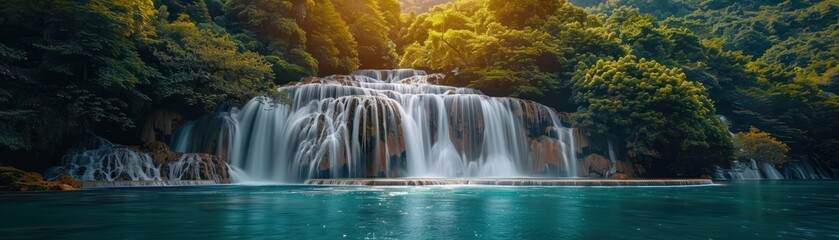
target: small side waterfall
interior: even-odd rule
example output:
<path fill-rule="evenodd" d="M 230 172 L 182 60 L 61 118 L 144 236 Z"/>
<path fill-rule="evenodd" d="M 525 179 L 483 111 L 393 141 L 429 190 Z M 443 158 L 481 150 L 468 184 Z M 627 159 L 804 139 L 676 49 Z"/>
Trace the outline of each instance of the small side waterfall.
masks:
<path fill-rule="evenodd" d="M 616 154 L 614 149 L 613 144 L 611 139 L 607 139 L 607 143 L 608 149 L 609 159 L 611 162 L 611 166 L 608 173 L 609 175 L 614 174 L 617 170 L 617 161 Z"/>
<path fill-rule="evenodd" d="M 156 163 L 154 158 L 149 153 L 130 147 L 114 144 L 102 138 L 94 138 L 86 148 L 65 155 L 62 161 L 62 165 L 48 169 L 45 173 L 45 178 L 50 180 L 55 179 L 64 174 L 68 175 L 79 181 L 90 182 L 154 181 L 158 182 L 171 180 L 206 181 L 210 183 L 230 183 L 228 166 L 219 158 L 205 153 L 195 153 L 179 154 L 169 161 Z M 156 185 L 165 185 L 166 183 L 161 182 Z"/>
<path fill-rule="evenodd" d="M 784 179 L 784 176 L 771 164 L 763 162 L 759 163 L 755 160 L 751 160 L 745 163 L 741 162 L 734 162 L 730 169 L 724 169 L 718 168 L 715 173 L 715 179 L 734 180 L 758 180 L 762 179 L 777 180 Z"/>
<path fill-rule="evenodd" d="M 573 129 L 563 126 L 555 111 L 543 105 L 519 99 L 489 97 L 474 89 L 449 87 L 434 84 L 445 76 L 441 74 L 428 74 L 419 70 L 397 70 L 363 70 L 350 75 L 306 79 L 278 89 L 287 93 L 293 103 L 286 104 L 264 97 L 257 97 L 239 109 L 206 117 L 186 124 L 178 129 L 171 143 L 176 151 L 213 153 L 227 158 L 231 166 L 240 168 L 254 180 L 297 182 L 311 178 L 416 177 L 513 177 L 557 172 L 559 176 L 576 177 L 577 154 Z"/>
<path fill-rule="evenodd" d="M 784 177 L 772 164 L 763 162 L 761 166 L 761 170 L 762 170 L 766 179 L 775 180 L 784 179 Z"/>
<path fill-rule="evenodd" d="M 790 179 L 830 179 L 830 174 L 822 168 L 813 164 L 809 160 L 805 159 L 801 159 L 799 160 L 791 160 L 786 163 L 785 162 L 784 173 L 785 178 Z"/>
<path fill-rule="evenodd" d="M 830 175 L 822 168 L 813 164 L 805 158 L 800 159 L 792 159 L 786 162 L 782 168 L 783 172 L 779 171 L 774 165 L 767 163 L 758 163 L 753 159 L 748 163 L 734 162 L 730 169 L 717 168 L 714 174 L 716 179 L 737 180 L 744 180 L 767 179 L 771 180 L 788 179 L 830 179 Z M 720 120 L 727 126 L 730 124 L 724 116 L 719 116 Z M 735 134 L 729 130 L 729 134 L 734 138 Z"/>
<path fill-rule="evenodd" d="M 95 138 L 88 144 L 87 148 L 76 152 L 65 155 L 62 160 L 63 165 L 54 167 L 47 170 L 44 175 L 46 179 L 54 179 L 63 174 L 67 174 L 79 181 L 139 181 L 162 180 L 160 169 L 154 164 L 150 155 L 138 153 L 130 148 L 114 144 L 102 138 Z"/>

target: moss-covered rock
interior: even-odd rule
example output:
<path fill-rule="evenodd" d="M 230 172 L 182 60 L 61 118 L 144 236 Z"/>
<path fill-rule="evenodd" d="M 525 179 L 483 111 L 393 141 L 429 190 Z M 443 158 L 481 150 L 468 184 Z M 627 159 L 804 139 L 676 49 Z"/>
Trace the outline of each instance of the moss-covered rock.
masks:
<path fill-rule="evenodd" d="M 55 181 L 51 182 L 45 181 L 43 177 L 38 173 L 28 172 L 11 167 L 4 166 L 0 166 L 0 191 L 28 191 L 51 190 L 72 190 L 80 187 L 80 184 L 71 177 L 64 174 Z"/>
<path fill-rule="evenodd" d="M 53 181 L 55 183 L 65 184 L 70 186 L 74 188 L 81 188 L 81 183 L 77 181 L 69 175 L 65 174 L 64 174 L 60 176 Z"/>

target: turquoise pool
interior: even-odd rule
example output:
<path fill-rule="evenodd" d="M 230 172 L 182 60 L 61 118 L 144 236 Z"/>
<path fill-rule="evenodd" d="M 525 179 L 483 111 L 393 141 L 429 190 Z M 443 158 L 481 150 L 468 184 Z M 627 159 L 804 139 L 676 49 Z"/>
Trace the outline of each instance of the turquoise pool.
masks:
<path fill-rule="evenodd" d="M 411 187 L 252 186 L 237 185 L 217 186 L 98 189 L 69 192 L 18 193 L 0 193 L 0 239 L 208 239 L 231 238 L 308 239 L 612 239 L 770 239 L 792 238 L 820 239 L 839 238 L 839 181 L 753 181 L 749 182 L 726 182 L 713 186 L 691 187 L 490 187 L 455 186 Z"/>

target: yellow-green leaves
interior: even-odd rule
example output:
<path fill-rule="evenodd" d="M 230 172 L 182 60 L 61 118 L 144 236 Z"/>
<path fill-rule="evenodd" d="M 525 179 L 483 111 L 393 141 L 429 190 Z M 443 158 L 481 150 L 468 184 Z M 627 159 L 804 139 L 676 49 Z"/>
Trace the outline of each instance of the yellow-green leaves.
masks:
<path fill-rule="evenodd" d="M 577 114 L 577 121 L 595 132 L 614 134 L 623 139 L 629 156 L 635 160 L 664 161 L 671 164 L 671 171 L 675 174 L 695 174 L 701 170 L 680 167 L 697 165 L 707 167 L 712 163 L 731 155 L 730 142 L 720 122 L 714 114 L 715 110 L 702 84 L 688 81 L 680 69 L 667 67 L 657 62 L 643 59 L 638 60 L 632 55 L 615 60 L 600 60 L 589 69 L 580 69 L 574 78 L 575 99 L 580 106 Z M 706 152 L 707 156 L 714 156 L 719 159 L 694 159 L 697 152 Z M 694 162 L 685 166 L 685 161 Z"/>
<path fill-rule="evenodd" d="M 752 126 L 748 132 L 741 132 L 736 134 L 734 140 L 735 146 L 739 149 L 738 156 L 748 159 L 752 159 L 778 165 L 785 163 L 787 159 L 787 155 L 789 148 L 787 145 L 773 137 L 768 133 L 762 131 Z"/>

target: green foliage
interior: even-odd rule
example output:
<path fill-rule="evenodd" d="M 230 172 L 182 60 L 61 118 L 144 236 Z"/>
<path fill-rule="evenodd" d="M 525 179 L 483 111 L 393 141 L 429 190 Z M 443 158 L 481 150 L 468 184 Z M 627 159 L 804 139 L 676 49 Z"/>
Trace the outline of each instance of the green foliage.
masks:
<path fill-rule="evenodd" d="M 679 68 L 669 68 L 656 62 L 643 59 L 637 62 L 635 56 L 627 56 L 614 61 L 600 60 L 588 69 L 581 69 L 574 78 L 575 101 L 581 106 L 575 117 L 581 125 L 599 133 L 613 133 L 623 139 L 630 158 L 651 163 L 662 162 L 653 166 L 668 166 L 668 171 L 674 175 L 697 176 L 712 165 L 731 157 L 731 141 L 723 125 L 714 114 L 715 110 L 702 84 L 688 81 L 684 73 Z"/>
<path fill-rule="evenodd" d="M 401 7 L 404 12 L 425 13 L 430 9 L 435 6 L 454 1 L 455 0 L 400 0 Z"/>
<path fill-rule="evenodd" d="M 360 63 L 361 68 L 370 69 L 393 68 L 399 61 L 396 51 L 395 43 L 390 37 L 392 33 L 391 29 L 399 29 L 398 25 L 393 26 L 388 24 L 395 24 L 392 19 L 400 17 L 398 13 L 393 12 L 392 5 L 384 5 L 392 7 L 383 12 L 378 3 L 389 1 L 357 0 L 330 0 L 332 1 L 341 17 L 348 26 L 357 44 Z"/>
<path fill-rule="evenodd" d="M 148 100 L 147 96 L 139 91 L 136 86 L 147 83 L 153 72 L 140 58 L 133 39 L 142 39 L 153 33 L 151 21 L 154 13 L 151 1 L 134 1 L 122 0 L 114 1 L 93 0 L 89 1 L 5 1 L 0 4 L 0 10 L 4 17 L 0 19 L 0 57 L 0 74 L 4 75 L 0 94 L 1 116 L 4 120 L 0 128 L 11 130 L 1 136 L 2 148 L 11 149 L 42 149 L 60 146 L 62 137 L 69 130 L 80 131 L 82 126 L 95 123 L 104 123 L 123 128 L 132 127 L 129 105 Z"/>
<path fill-rule="evenodd" d="M 555 13 L 555 11 L 565 2 L 558 0 L 523 0 L 517 1 L 495 0 L 487 0 L 487 6 L 493 13 L 498 22 L 513 27 L 538 26 L 541 21 L 546 17 Z"/>
<path fill-rule="evenodd" d="M 652 47 L 667 46 L 669 28 L 688 28 L 701 40 L 703 50 L 686 52 L 687 58 L 667 55 L 674 50 L 649 51 L 643 44 L 633 45 L 634 53 L 663 63 L 669 66 L 678 66 L 684 69 L 689 79 L 700 81 L 707 86 L 718 110 L 732 121 L 732 129 L 746 131 L 753 125 L 772 134 L 790 147 L 790 155 L 795 158 L 809 158 L 836 167 L 838 154 L 836 112 L 835 82 L 839 56 L 839 22 L 839 0 L 766 1 L 700 0 L 626 0 L 621 1 L 607 1 L 588 9 L 598 13 L 611 13 L 610 19 L 624 26 L 631 22 L 626 15 L 644 18 L 640 13 L 650 13 L 664 21 L 657 24 L 651 15 L 652 24 L 640 24 L 659 32 L 660 38 L 651 34 L 641 38 L 621 34 L 625 41 L 639 43 L 650 42 Z M 676 44 L 677 48 L 693 48 L 693 44 Z M 632 10 L 624 6 L 635 6 L 639 10 Z M 657 45 L 654 40 L 666 43 Z"/>
<path fill-rule="evenodd" d="M 24 138 L 23 133 L 17 131 L 18 125 L 22 123 L 33 115 L 34 111 L 28 110 L 24 107 L 19 106 L 13 102 L 14 98 L 13 91 L 19 87 L 19 83 L 27 81 L 22 71 L 23 70 L 13 65 L 17 62 L 25 59 L 24 52 L 10 48 L 0 42 L 0 79 L 4 79 L 4 83 L 0 83 L 0 107 L 0 139 L 0 146 L 13 150 L 17 150 L 28 146 L 28 142 Z"/>
<path fill-rule="evenodd" d="M 268 90 L 272 85 L 273 74 L 270 64 L 261 56 L 252 52 L 240 52 L 236 44 L 227 36 L 216 36 L 212 31 L 205 29 L 200 29 L 183 14 L 178 20 L 170 23 L 163 18 L 157 27 L 159 40 L 155 44 L 147 45 L 160 74 L 153 84 L 156 99 L 166 99 L 170 97 L 174 97 L 193 106 L 199 107 L 209 112 L 214 110 L 221 102 L 230 101 L 234 104 L 242 104 L 260 93 Z"/>
<path fill-rule="evenodd" d="M 306 50 L 317 60 L 319 69 L 321 74 L 333 74 L 348 73 L 357 70 L 360 65 L 358 57 L 358 46 L 350 31 L 349 27 L 342 19 L 330 0 L 311 0 L 307 7 L 307 12 L 301 22 L 303 28 L 308 29 L 307 36 Z"/>
<path fill-rule="evenodd" d="M 758 161 L 766 162 L 771 164 L 780 165 L 786 162 L 789 148 L 786 144 L 777 140 L 768 133 L 762 131 L 752 126 L 748 132 L 740 132 L 735 135 L 734 140 L 735 146 L 739 149 L 738 156 L 748 159 L 754 159 Z"/>
<path fill-rule="evenodd" d="M 666 19 L 667 25 L 683 25 L 705 38 L 721 38 L 726 40 L 722 49 L 743 51 L 747 55 L 772 59 L 781 63 L 807 67 L 811 57 L 827 54 L 835 54 L 822 47 L 836 45 L 837 38 L 833 37 L 838 23 L 834 20 L 839 18 L 839 0 L 811 0 L 789 1 L 783 0 L 761 1 L 705 0 L 623 0 L 621 1 L 606 1 L 588 9 L 596 13 L 610 13 L 621 8 L 630 7 L 639 9 L 643 13 L 648 13 L 660 19 Z M 781 57 L 785 51 L 796 51 L 795 56 Z"/>
<path fill-rule="evenodd" d="M 382 13 L 386 26 L 390 29 L 388 36 L 390 41 L 394 42 L 401 37 L 400 34 L 403 24 L 401 17 L 401 7 L 399 1 L 395 0 L 377 0 L 376 2 L 378 8 Z M 396 56 L 395 60 L 393 67 L 397 61 L 398 63 L 398 56 Z"/>
<path fill-rule="evenodd" d="M 278 80 L 275 82 L 285 82 L 298 80 L 300 75 L 315 75 L 318 71 L 316 62 L 310 53 L 306 52 L 306 33 L 296 21 L 305 14 L 305 1 L 277 0 L 229 0 L 225 6 L 227 19 L 236 27 L 252 32 L 260 42 L 258 50 L 262 55 L 272 55 L 284 60 L 274 65 Z"/>
<path fill-rule="evenodd" d="M 212 17 L 210 15 L 208 6 L 205 0 L 161 0 L 161 5 L 167 6 L 170 14 L 168 21 L 174 21 L 182 14 L 188 15 L 191 20 L 198 23 L 207 23 L 212 21 Z"/>
<path fill-rule="evenodd" d="M 493 96 L 512 96 L 537 100 L 552 99 L 546 104 L 554 106 L 558 104 L 550 95 L 557 94 L 565 84 L 561 80 L 562 76 L 572 75 L 578 62 L 591 57 L 621 56 L 624 52 L 618 39 L 596 18 L 575 7 L 560 1 L 551 1 L 548 8 L 539 7 L 541 2 L 514 3 L 506 1 L 491 1 L 485 4 L 480 1 L 459 1 L 436 8 L 428 13 L 417 16 L 407 29 L 405 36 L 401 42 L 406 44 L 400 66 L 446 72 L 459 69 L 458 75 L 448 82 L 458 85 L 473 87 Z M 524 14 L 533 18 L 521 18 Z"/>

